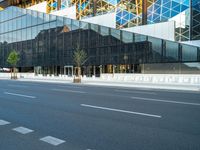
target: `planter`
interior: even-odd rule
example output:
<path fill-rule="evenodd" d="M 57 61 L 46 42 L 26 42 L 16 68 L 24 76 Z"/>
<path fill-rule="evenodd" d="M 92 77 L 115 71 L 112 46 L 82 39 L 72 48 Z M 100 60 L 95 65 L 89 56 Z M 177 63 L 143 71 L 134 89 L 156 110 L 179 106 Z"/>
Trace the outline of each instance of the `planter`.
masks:
<path fill-rule="evenodd" d="M 81 78 L 74 78 L 73 81 L 73 83 L 81 83 Z"/>
<path fill-rule="evenodd" d="M 11 80 L 12 79 L 16 80 L 17 78 L 17 76 L 11 76 Z"/>

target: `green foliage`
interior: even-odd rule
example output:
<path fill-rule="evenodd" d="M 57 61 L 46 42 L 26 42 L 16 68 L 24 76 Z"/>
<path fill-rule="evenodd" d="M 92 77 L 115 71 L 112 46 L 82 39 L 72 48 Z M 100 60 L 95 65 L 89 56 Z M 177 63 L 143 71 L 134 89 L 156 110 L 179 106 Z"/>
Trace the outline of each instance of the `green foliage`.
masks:
<path fill-rule="evenodd" d="M 77 47 L 73 54 L 73 60 L 76 66 L 76 67 L 80 67 L 85 61 L 87 57 L 87 53 L 83 50 L 79 48 L 81 47 L 78 46 Z"/>
<path fill-rule="evenodd" d="M 16 66 L 19 60 L 20 60 L 19 55 L 15 50 L 14 50 L 10 52 L 8 58 L 7 57 L 7 62 L 14 67 Z"/>

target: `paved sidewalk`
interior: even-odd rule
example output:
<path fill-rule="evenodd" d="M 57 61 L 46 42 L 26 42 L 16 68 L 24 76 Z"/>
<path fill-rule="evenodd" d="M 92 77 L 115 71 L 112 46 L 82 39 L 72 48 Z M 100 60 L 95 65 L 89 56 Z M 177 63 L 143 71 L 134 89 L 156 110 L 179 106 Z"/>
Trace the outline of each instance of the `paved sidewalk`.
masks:
<path fill-rule="evenodd" d="M 81 83 L 78 85 L 87 85 L 98 86 L 117 87 L 137 88 L 154 89 L 174 90 L 193 91 L 200 92 L 200 85 L 192 84 L 181 84 L 173 83 L 175 84 L 153 83 L 145 83 L 133 82 L 129 82 L 121 81 L 121 82 L 109 80 L 103 80 L 100 78 L 83 78 Z M 20 81 L 38 82 L 57 83 L 61 83 L 66 84 L 73 83 L 73 78 L 62 79 L 58 78 L 48 78 L 42 77 L 44 78 L 21 78 L 17 80 Z M 9 80 L 11 80 L 8 78 L 0 78 L 0 79 Z"/>

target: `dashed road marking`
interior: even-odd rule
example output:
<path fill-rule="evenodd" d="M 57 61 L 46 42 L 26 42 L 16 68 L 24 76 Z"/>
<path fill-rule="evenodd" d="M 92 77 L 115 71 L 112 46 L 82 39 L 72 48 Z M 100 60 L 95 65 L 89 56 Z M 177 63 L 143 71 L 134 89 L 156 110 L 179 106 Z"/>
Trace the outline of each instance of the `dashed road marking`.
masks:
<path fill-rule="evenodd" d="M 146 98 L 142 97 L 130 97 L 133 99 L 147 101 L 164 102 L 162 103 L 171 103 L 178 104 L 187 105 L 200 106 L 200 103 L 193 103 L 189 102 L 177 101 L 168 100 L 160 99 Z"/>
<path fill-rule="evenodd" d="M 4 92 L 4 94 L 9 95 L 22 97 L 29 98 L 33 98 L 31 99 L 37 98 L 35 96 L 25 95 L 16 93 Z"/>
<path fill-rule="evenodd" d="M 27 134 L 33 132 L 33 130 L 23 127 L 19 127 L 12 129 L 12 130 L 22 134 Z"/>
<path fill-rule="evenodd" d="M 73 90 L 61 89 L 51 89 L 54 91 L 66 92 L 77 93 L 84 94 L 88 92 L 80 91 Z"/>
<path fill-rule="evenodd" d="M 22 88 L 27 88 L 29 86 L 21 85 L 8 84 L 9 87 L 13 87 Z"/>
<path fill-rule="evenodd" d="M 0 124 L 1 126 L 6 125 L 11 123 L 9 122 L 4 120 L 0 120 Z"/>
<path fill-rule="evenodd" d="M 149 92 L 137 91 L 123 90 L 114 90 L 117 92 L 130 93 L 135 94 L 133 93 L 140 94 L 146 94 L 155 95 L 157 94 L 153 92 Z"/>
<path fill-rule="evenodd" d="M 132 114 L 145 116 L 149 117 L 162 118 L 162 116 L 151 114 L 144 113 L 138 112 L 129 111 L 125 110 L 117 109 L 105 107 L 96 106 L 84 104 L 81 104 L 81 106 L 86 107 L 97 109 L 106 110 L 118 112 Z"/>
<path fill-rule="evenodd" d="M 40 139 L 40 140 L 44 142 L 48 143 L 52 145 L 57 146 L 65 142 L 65 141 L 51 136 L 47 136 Z"/>

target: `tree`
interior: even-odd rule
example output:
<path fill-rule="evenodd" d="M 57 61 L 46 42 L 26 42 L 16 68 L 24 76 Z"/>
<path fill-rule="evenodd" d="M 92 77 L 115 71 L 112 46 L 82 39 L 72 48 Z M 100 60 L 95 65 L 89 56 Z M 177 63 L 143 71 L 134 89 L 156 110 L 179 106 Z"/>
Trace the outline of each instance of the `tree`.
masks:
<path fill-rule="evenodd" d="M 16 79 L 17 78 L 16 73 L 16 66 L 19 60 L 20 60 L 19 55 L 15 50 L 14 50 L 10 52 L 8 58 L 7 57 L 7 62 L 11 65 L 13 69 L 11 69 L 11 79 Z M 12 75 L 12 70 L 14 74 L 14 76 L 12 76 Z"/>
<path fill-rule="evenodd" d="M 73 54 L 73 60 L 76 66 L 75 68 L 77 69 L 77 74 L 79 81 L 80 79 L 81 71 L 81 67 L 85 62 L 87 57 L 87 53 L 83 50 L 79 48 L 81 47 L 77 46 Z"/>

